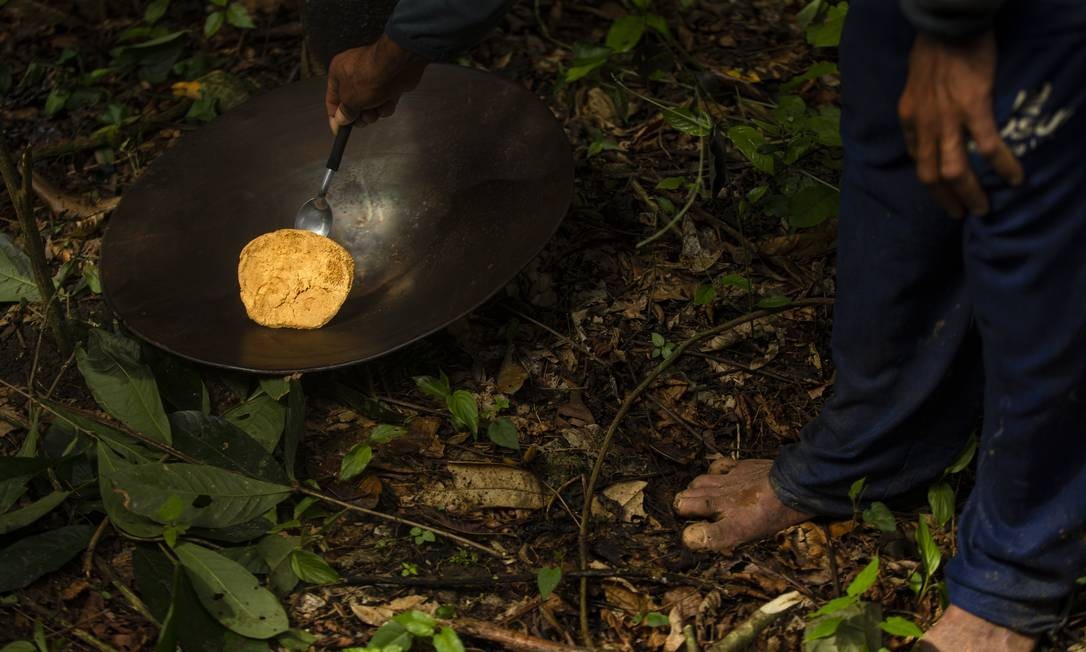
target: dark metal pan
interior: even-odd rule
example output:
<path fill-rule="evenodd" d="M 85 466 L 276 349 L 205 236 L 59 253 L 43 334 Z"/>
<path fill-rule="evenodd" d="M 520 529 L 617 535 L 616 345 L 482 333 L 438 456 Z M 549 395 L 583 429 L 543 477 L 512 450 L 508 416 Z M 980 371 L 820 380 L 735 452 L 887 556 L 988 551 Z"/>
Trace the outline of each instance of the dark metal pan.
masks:
<path fill-rule="evenodd" d="M 291 227 L 297 207 L 310 196 L 320 180 L 331 139 L 323 109 L 324 80 L 316 79 L 289 85 L 251 100 L 185 137 L 153 163 L 126 193 L 112 217 L 102 242 L 101 271 L 105 298 L 128 329 L 157 346 L 194 361 L 231 369 L 272 373 L 327 369 L 372 359 L 428 335 L 476 308 L 504 285 L 542 248 L 568 210 L 572 194 L 573 164 L 567 137 L 546 106 L 524 88 L 491 74 L 449 65 L 430 65 L 417 89 L 403 96 L 394 115 L 366 128 L 356 128 L 329 197 L 337 218 L 330 236 L 352 251 L 358 270 L 354 288 L 339 314 L 326 327 L 313 331 L 269 329 L 249 321 L 239 298 L 236 271 L 239 252 L 249 240 L 268 231 Z"/>

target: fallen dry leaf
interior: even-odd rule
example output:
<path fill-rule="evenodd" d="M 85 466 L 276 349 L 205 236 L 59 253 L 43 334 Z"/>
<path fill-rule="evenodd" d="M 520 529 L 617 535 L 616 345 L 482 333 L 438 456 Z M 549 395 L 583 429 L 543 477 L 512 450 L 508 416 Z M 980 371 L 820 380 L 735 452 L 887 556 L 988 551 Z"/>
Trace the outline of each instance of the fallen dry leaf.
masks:
<path fill-rule="evenodd" d="M 499 392 L 506 394 L 514 394 L 521 388 L 528 375 L 528 371 L 518 362 L 513 359 L 510 351 L 506 356 L 500 369 L 496 381 L 496 387 Z"/>
<path fill-rule="evenodd" d="M 386 604 L 380 605 L 365 605 L 353 602 L 350 607 L 355 616 L 364 623 L 371 626 L 382 626 L 396 614 L 410 610 L 418 610 L 429 614 L 433 614 L 438 605 L 432 602 L 428 602 L 428 597 L 421 595 L 411 595 L 397 598 Z"/>
<path fill-rule="evenodd" d="M 644 509 L 644 488 L 649 484 L 645 481 L 627 481 L 614 484 L 604 489 L 601 493 L 620 507 L 622 520 L 626 522 L 632 522 L 634 518 L 647 518 Z M 593 513 L 603 515 L 609 512 L 597 497 L 593 505 Z"/>
<path fill-rule="evenodd" d="M 458 512 L 492 508 L 541 509 L 544 505 L 544 496 L 538 479 L 529 471 L 510 466 L 491 464 L 450 463 L 447 467 L 452 476 L 451 487 L 441 481 L 430 485 L 419 494 L 419 501 L 432 507 Z"/>

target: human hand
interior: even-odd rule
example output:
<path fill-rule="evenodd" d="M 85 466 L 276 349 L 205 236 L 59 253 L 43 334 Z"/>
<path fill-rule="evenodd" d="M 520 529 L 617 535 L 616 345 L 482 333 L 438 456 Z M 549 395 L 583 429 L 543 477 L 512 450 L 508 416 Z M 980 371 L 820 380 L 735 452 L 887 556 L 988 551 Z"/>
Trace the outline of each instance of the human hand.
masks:
<path fill-rule="evenodd" d="M 967 146 L 971 137 L 978 152 L 1006 182 L 1014 186 L 1021 184 L 1024 174 L 1022 166 L 1000 135 L 994 116 L 993 95 L 997 53 L 994 35 L 990 32 L 967 43 L 946 43 L 925 35 L 918 36 L 910 55 L 908 77 L 898 108 L 909 153 L 916 162 L 917 176 L 930 189 L 938 203 L 954 217 L 961 218 L 968 212 L 980 217 L 989 211 L 988 198 L 970 165 Z"/>
<path fill-rule="evenodd" d="M 339 127 L 351 124 L 371 124 L 381 118 L 392 114 L 401 95 L 412 89 L 418 84 L 427 61 L 400 46 L 386 36 L 382 36 L 375 44 L 346 50 L 338 54 L 332 59 L 329 69 L 325 103 L 331 129 L 335 134 Z"/>

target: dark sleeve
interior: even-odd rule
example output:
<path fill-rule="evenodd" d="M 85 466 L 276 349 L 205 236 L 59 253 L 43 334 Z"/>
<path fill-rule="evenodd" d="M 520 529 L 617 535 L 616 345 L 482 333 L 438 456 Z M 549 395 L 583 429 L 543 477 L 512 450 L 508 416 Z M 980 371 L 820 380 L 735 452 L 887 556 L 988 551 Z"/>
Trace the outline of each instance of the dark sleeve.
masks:
<path fill-rule="evenodd" d="M 430 60 L 448 59 L 478 43 L 500 20 L 515 0 L 400 0 L 396 5 L 385 29 L 385 33 L 400 46 Z"/>
<path fill-rule="evenodd" d="M 918 30 L 937 37 L 954 40 L 968 38 L 979 35 L 991 28 L 996 14 L 1005 0 L 901 0 L 902 9 L 908 18 Z"/>

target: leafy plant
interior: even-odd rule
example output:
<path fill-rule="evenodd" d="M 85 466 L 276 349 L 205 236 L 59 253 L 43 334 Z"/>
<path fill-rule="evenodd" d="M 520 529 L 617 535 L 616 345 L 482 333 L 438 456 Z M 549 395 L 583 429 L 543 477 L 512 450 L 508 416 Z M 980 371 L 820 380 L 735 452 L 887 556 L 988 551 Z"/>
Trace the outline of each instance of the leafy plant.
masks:
<path fill-rule="evenodd" d="M 465 648 L 459 637 L 451 627 L 444 626 L 439 629 L 437 620 L 425 613 L 413 610 L 396 615 L 376 631 L 365 648 L 354 647 L 345 649 L 344 652 L 404 652 L 411 649 L 416 638 L 429 639 L 436 652 L 464 652 Z"/>
<path fill-rule="evenodd" d="M 251 29 L 255 26 L 245 6 L 240 2 L 235 1 L 228 4 L 229 0 L 210 0 L 209 10 L 203 28 L 204 37 L 210 38 L 220 31 L 224 23 L 231 25 L 240 29 Z"/>
<path fill-rule="evenodd" d="M 373 458 L 373 446 L 379 444 L 385 444 L 400 436 L 404 435 L 407 431 L 402 427 L 385 424 L 381 424 L 372 429 L 366 441 L 354 445 L 343 458 L 338 476 L 340 480 L 349 480 L 355 478 L 363 472 Z"/>
<path fill-rule="evenodd" d="M 651 358 L 658 358 L 666 359 L 670 358 L 673 353 L 675 345 L 667 340 L 664 336 L 659 333 L 653 332 L 651 336 L 652 351 Z"/>
<path fill-rule="evenodd" d="M 431 543 L 436 540 L 433 531 L 428 530 L 417 527 L 412 527 L 409 533 L 416 545 L 422 545 L 426 543 Z"/>
<path fill-rule="evenodd" d="M 482 424 L 486 424 L 486 433 L 489 440 L 502 447 L 519 450 L 519 439 L 516 428 L 512 421 L 506 417 L 498 417 L 497 412 L 509 405 L 503 397 L 504 406 L 496 405 L 480 414 L 480 406 L 474 394 L 462 389 L 453 389 L 446 375 L 442 371 L 438 378 L 423 376 L 415 378 L 416 386 L 426 394 L 443 401 L 450 415 L 450 422 L 456 430 L 469 432 L 476 438 Z"/>
<path fill-rule="evenodd" d="M 651 11 L 651 0 L 633 0 L 633 12 L 614 20 L 607 31 L 603 45 L 578 44 L 573 47 L 571 66 L 564 71 L 563 82 L 569 83 L 579 80 L 597 71 L 610 61 L 622 58 L 634 50 L 647 33 L 653 33 L 667 41 L 672 38 L 665 19 L 661 16 Z"/>
<path fill-rule="evenodd" d="M 557 587 L 561 581 L 562 575 L 561 567 L 553 566 L 555 567 L 543 567 L 537 571 L 537 587 L 541 598 L 546 600 Z"/>

